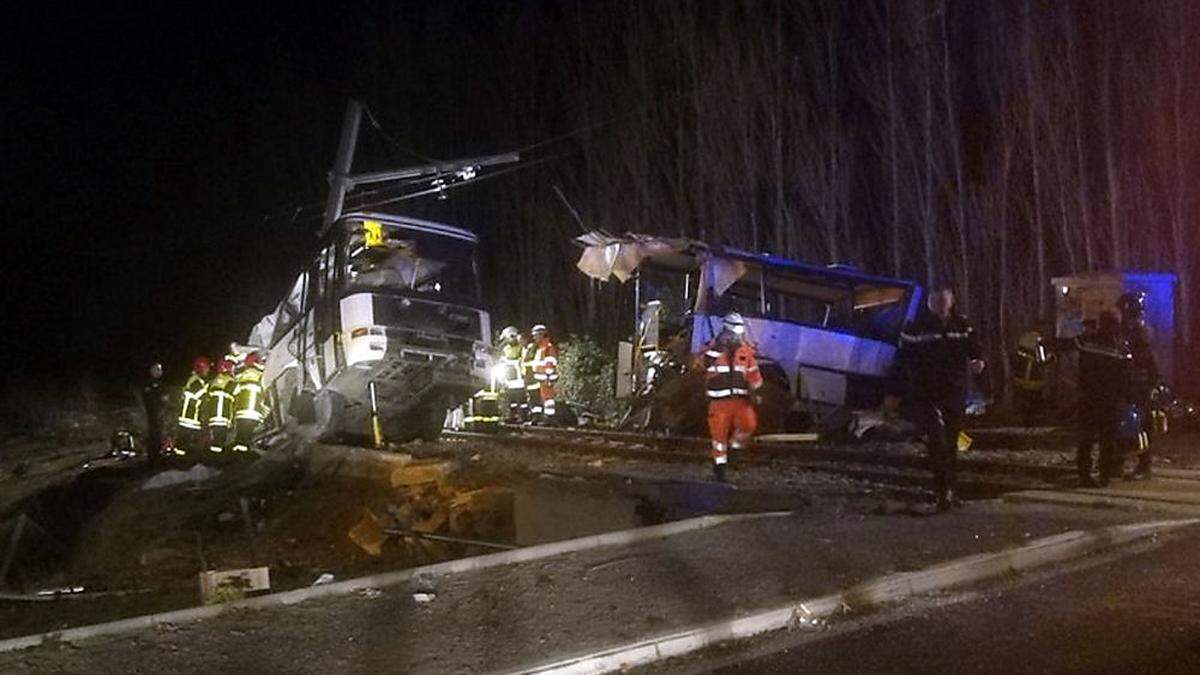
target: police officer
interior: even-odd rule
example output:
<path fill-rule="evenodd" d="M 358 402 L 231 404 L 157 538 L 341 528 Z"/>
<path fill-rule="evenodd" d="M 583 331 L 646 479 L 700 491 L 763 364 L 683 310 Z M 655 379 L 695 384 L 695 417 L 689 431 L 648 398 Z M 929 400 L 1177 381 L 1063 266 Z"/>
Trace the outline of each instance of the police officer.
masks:
<path fill-rule="evenodd" d="M 1159 383 L 1159 375 L 1144 315 L 1145 294 L 1140 292 L 1130 292 L 1122 295 L 1117 302 L 1117 307 L 1121 314 L 1120 333 L 1126 343 L 1131 356 L 1129 375 L 1129 400 L 1137 409 L 1143 422 L 1142 436 L 1144 440 L 1132 478 L 1143 480 L 1151 477 L 1152 465 L 1153 424 L 1145 423 L 1152 419 L 1152 396 Z"/>
<path fill-rule="evenodd" d="M 1117 444 L 1121 410 L 1129 395 L 1130 371 L 1133 357 L 1123 336 L 1120 322 L 1113 312 L 1102 312 L 1097 326 L 1086 331 L 1069 345 L 1079 352 L 1077 411 L 1078 432 L 1076 454 L 1077 469 L 1081 486 L 1088 487 L 1105 486 L 1118 470 L 1120 461 Z M 1093 447 L 1099 445 L 1099 483 L 1093 477 Z"/>
<path fill-rule="evenodd" d="M 147 419 L 146 428 L 146 449 L 147 462 L 152 466 L 157 464 L 163 450 L 163 417 L 167 404 L 167 395 L 165 390 L 162 386 L 163 369 L 161 363 L 153 363 L 148 370 L 149 378 L 142 390 L 142 400 Z"/>
<path fill-rule="evenodd" d="M 909 408 L 914 422 L 925 435 L 934 482 L 934 490 L 938 511 L 944 511 L 956 504 L 955 487 L 958 440 L 966 404 L 969 375 L 981 373 L 985 365 L 976 333 L 966 318 L 954 312 L 954 293 L 948 288 L 938 288 L 927 296 L 927 310 L 903 328 L 896 364 L 900 378 L 907 381 Z"/>

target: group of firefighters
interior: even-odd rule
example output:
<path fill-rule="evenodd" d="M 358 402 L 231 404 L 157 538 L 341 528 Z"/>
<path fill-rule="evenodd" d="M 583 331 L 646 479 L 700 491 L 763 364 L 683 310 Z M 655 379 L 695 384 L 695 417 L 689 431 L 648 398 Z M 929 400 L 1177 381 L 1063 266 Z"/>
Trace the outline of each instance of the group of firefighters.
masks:
<path fill-rule="evenodd" d="M 265 363 L 262 352 L 233 349 L 214 365 L 208 357 L 196 357 L 177 405 L 171 406 L 161 381 L 163 370 L 161 364 L 153 364 L 149 370 L 150 378 L 142 393 L 147 416 L 147 456 L 152 463 L 163 457 L 202 456 L 206 453 L 210 459 L 251 457 L 251 440 L 269 411 L 263 391 L 262 379 Z M 168 409 L 175 410 L 175 435 L 164 435 L 163 420 Z"/>
<path fill-rule="evenodd" d="M 1159 391 L 1158 375 L 1144 318 L 1144 295 L 1130 292 L 1118 299 L 1116 310 L 1102 313 L 1097 323 L 1077 338 L 1057 344 L 1058 351 L 1075 350 L 1079 355 L 1079 375 L 1077 464 L 1081 485 L 1104 485 L 1121 473 L 1125 455 L 1137 454 L 1137 466 L 1128 479 L 1145 479 L 1151 471 L 1150 439 L 1164 426 L 1162 413 L 1154 409 L 1153 392 Z M 892 413 L 903 407 L 927 444 L 937 508 L 944 511 L 959 504 L 955 492 L 957 458 L 970 377 L 986 368 L 977 334 L 967 319 L 954 311 L 954 294 L 945 287 L 928 294 L 926 311 L 907 324 L 901 332 L 899 349 L 883 406 Z M 757 427 L 755 406 L 763 379 L 757 364 L 754 345 L 747 339 L 744 319 L 734 311 L 725 316 L 721 332 L 696 355 L 696 364 L 704 371 L 714 472 L 718 480 L 725 481 L 730 451 L 745 448 Z M 1099 445 L 1098 480 L 1094 476 L 1095 467 L 1093 449 Z"/>
<path fill-rule="evenodd" d="M 558 378 L 558 350 L 545 325 L 537 324 L 530 329 L 529 340 L 523 340 L 520 331 L 514 326 L 508 326 L 501 331 L 499 338 L 499 360 L 492 384 L 493 393 L 502 388 L 508 423 L 525 423 L 554 424 L 556 419 L 556 400 L 555 395 Z"/>
<path fill-rule="evenodd" d="M 1102 313 L 1097 323 L 1077 338 L 1055 342 L 1055 351 L 1075 350 L 1079 356 L 1077 467 L 1082 485 L 1102 485 L 1121 472 L 1121 462 L 1127 453 L 1140 457 L 1132 478 L 1148 478 L 1151 468 L 1150 441 L 1160 414 L 1154 410 L 1152 395 L 1158 388 L 1158 376 L 1143 315 L 1144 296 L 1131 292 L 1121 297 L 1115 310 Z M 955 312 L 953 291 L 942 288 L 929 293 L 926 310 L 902 329 L 894 373 L 883 406 L 894 413 L 902 405 L 927 443 L 938 509 L 943 511 L 957 504 L 955 493 L 956 463 L 970 376 L 981 373 L 985 366 L 977 334 L 966 318 Z M 166 405 L 161 364 L 153 365 L 143 395 L 149 420 L 148 447 L 168 456 L 204 452 L 219 455 L 248 456 L 252 437 L 268 412 L 261 382 L 264 364 L 262 352 L 233 350 L 213 367 L 208 357 L 196 357 L 179 405 L 176 438 L 164 438 L 161 420 Z M 746 334 L 746 322 L 740 314 L 731 311 L 724 317 L 721 330 L 694 358 L 704 375 L 714 474 L 719 481 L 726 480 L 730 452 L 746 448 L 757 428 L 758 391 L 763 383 L 754 346 Z M 559 352 L 544 324 L 533 325 L 526 341 L 514 325 L 499 333 L 499 360 L 489 393 L 505 403 L 509 423 L 555 424 L 557 387 Z M 1094 476 L 1093 447 L 1099 444 L 1098 481 Z"/>

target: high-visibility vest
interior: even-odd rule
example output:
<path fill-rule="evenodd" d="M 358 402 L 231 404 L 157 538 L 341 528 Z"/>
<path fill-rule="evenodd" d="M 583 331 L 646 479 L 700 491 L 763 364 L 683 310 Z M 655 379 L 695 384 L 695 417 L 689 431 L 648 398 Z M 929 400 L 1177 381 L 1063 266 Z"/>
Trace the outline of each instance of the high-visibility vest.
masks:
<path fill-rule="evenodd" d="M 516 343 L 506 343 L 501 350 L 501 358 L 500 362 L 504 367 L 504 373 L 503 380 L 507 389 L 523 389 L 525 385 L 525 379 L 523 373 L 522 355 L 523 351 L 522 346 Z"/>
<path fill-rule="evenodd" d="M 181 428 L 198 430 L 202 428 L 200 413 L 201 403 L 206 395 L 207 383 L 199 374 L 193 372 L 187 381 L 183 389 L 181 411 L 177 421 Z"/>
<path fill-rule="evenodd" d="M 530 342 L 523 346 L 521 354 L 521 365 L 523 377 L 525 381 L 527 390 L 537 390 L 540 386 L 539 382 L 535 379 L 534 366 L 538 349 L 536 342 Z"/>
<path fill-rule="evenodd" d="M 218 373 L 209 384 L 203 407 L 204 418 L 208 427 L 230 427 L 234 404 L 234 397 L 231 391 L 234 378 L 225 373 Z"/>
<path fill-rule="evenodd" d="M 535 380 L 542 384 L 552 384 L 558 380 L 558 352 L 556 346 L 548 339 L 537 347 L 532 366 Z"/>
<path fill-rule="evenodd" d="M 714 342 L 708 344 L 698 357 L 705 372 L 706 393 L 709 400 L 718 400 L 736 397 L 745 397 L 762 385 L 763 379 L 758 367 L 754 347 L 743 341 L 734 346 L 722 347 Z"/>
<path fill-rule="evenodd" d="M 257 367 L 246 367 L 237 377 L 233 393 L 234 401 L 234 419 L 239 420 L 247 420 L 261 423 L 267 410 L 264 400 L 261 382 L 263 371 Z"/>

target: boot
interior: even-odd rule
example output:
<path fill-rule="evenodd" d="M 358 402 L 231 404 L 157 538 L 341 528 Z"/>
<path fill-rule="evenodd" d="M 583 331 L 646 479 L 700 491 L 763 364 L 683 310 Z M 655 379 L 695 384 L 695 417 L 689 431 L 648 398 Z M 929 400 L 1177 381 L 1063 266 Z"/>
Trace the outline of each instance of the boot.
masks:
<path fill-rule="evenodd" d="M 716 481 L 723 483 L 727 482 L 727 465 L 714 463 L 713 466 L 713 470 Z"/>

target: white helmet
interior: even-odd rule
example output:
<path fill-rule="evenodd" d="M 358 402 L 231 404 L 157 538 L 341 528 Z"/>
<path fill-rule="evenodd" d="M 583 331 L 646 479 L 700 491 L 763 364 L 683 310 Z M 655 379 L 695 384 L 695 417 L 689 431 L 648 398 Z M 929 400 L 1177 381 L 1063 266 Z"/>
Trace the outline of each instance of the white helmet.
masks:
<path fill-rule="evenodd" d="M 532 337 L 533 336 L 543 335 L 547 333 L 547 329 L 545 325 L 541 324 L 537 324 L 532 327 L 530 332 Z"/>
<path fill-rule="evenodd" d="M 739 336 L 744 334 L 745 330 L 745 322 L 742 316 L 737 312 L 730 312 L 724 317 L 723 324 L 724 329 L 729 331 Z"/>
<path fill-rule="evenodd" d="M 504 328 L 501 332 L 499 337 L 501 341 L 518 340 L 520 336 L 519 331 L 516 327 L 511 325 Z"/>

